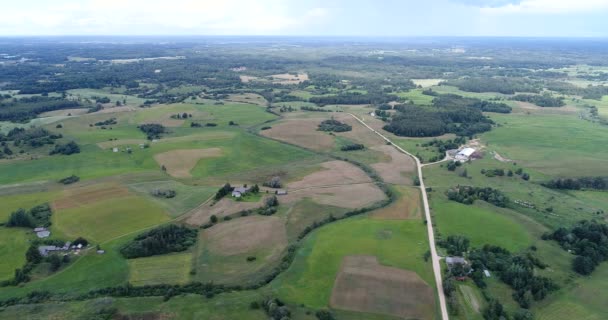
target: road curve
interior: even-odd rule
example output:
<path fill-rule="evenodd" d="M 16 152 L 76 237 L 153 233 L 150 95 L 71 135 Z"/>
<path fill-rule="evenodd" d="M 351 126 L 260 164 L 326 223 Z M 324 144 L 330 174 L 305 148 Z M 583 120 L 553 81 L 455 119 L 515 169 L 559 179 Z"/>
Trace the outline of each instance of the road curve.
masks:
<path fill-rule="evenodd" d="M 439 257 L 436 250 L 434 232 L 430 211 L 426 189 L 424 183 L 422 172 L 422 167 L 421 163 L 417 157 L 395 144 L 385 136 L 368 125 L 362 120 L 353 114 L 348 113 L 363 125 L 384 139 L 388 143 L 403 153 L 408 155 L 414 159 L 417 167 L 420 184 L 420 189 L 422 193 L 423 202 L 426 220 L 427 230 L 429 241 L 433 268 L 439 300 L 442 318 L 444 320 L 449 320 L 449 315 L 447 309 L 445 295 L 443 290 L 442 277 Z"/>

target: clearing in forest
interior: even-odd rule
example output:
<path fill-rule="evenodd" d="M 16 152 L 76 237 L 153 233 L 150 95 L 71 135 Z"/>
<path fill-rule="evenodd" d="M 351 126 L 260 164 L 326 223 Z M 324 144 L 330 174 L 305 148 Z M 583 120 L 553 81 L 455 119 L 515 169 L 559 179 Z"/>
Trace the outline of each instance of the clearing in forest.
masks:
<path fill-rule="evenodd" d="M 191 178 L 192 176 L 190 172 L 196 165 L 199 160 L 203 158 L 218 157 L 222 155 L 222 150 L 219 148 L 209 148 L 205 149 L 180 149 L 157 154 L 153 157 L 160 166 L 165 166 L 167 173 L 176 178 Z"/>
<path fill-rule="evenodd" d="M 434 311 L 434 290 L 414 272 L 392 267 L 380 265 L 375 256 L 345 256 L 332 292 L 330 305 L 335 308 L 353 311 L 384 314 L 407 319 L 433 319 Z"/>

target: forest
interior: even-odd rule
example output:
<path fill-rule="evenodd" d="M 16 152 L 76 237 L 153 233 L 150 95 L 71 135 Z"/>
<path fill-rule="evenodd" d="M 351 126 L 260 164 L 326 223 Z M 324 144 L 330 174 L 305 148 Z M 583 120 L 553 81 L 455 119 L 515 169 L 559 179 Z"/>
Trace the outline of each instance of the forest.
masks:
<path fill-rule="evenodd" d="M 182 226 L 170 224 L 165 226 L 160 226 L 137 236 L 130 242 L 120 249 L 120 253 L 126 258 L 131 259 L 136 258 L 183 251 L 194 244 L 198 233 L 196 229 L 192 229 Z"/>

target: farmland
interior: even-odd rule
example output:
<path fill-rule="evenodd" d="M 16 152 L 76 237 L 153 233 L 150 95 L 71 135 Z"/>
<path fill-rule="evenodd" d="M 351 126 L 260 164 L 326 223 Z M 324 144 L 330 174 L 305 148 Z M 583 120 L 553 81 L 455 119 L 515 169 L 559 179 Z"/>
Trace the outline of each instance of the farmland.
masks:
<path fill-rule="evenodd" d="M 289 310 L 290 319 L 320 319 L 325 313 L 336 319 L 440 319 L 444 291 L 451 319 L 482 319 L 497 300 L 512 320 L 516 314 L 529 311 L 538 319 L 602 319 L 608 310 L 605 304 L 607 264 L 600 262 L 590 275 L 580 275 L 573 268 L 576 247 L 566 249 L 546 235 L 584 220 L 607 223 L 608 195 L 604 182 L 608 174 L 606 98 L 603 87 L 590 88 L 606 69 L 592 64 L 605 58 L 601 53 L 568 47 L 560 51 L 543 51 L 512 40 L 518 56 L 465 40 L 468 51 L 456 53 L 442 44 L 397 42 L 359 44 L 281 40 L 236 43 L 217 40 L 146 44 L 48 44 L 55 52 L 37 44 L 14 43 L 5 50 L 24 55 L 38 54 L 35 62 L 7 59 L 0 72 L 0 104 L 11 104 L 5 116 L 18 122 L 0 121 L 0 319 L 35 318 L 181 319 L 269 319 L 265 306 L 272 304 Z M 553 285 L 529 299 L 531 293 L 518 293 L 505 270 L 490 269 L 491 275 L 474 278 L 493 263 L 459 275 L 444 258 L 456 255 L 476 264 L 485 248 L 509 256 L 506 265 L 526 262 L 531 275 Z M 427 230 L 434 230 L 444 287 L 438 289 L 434 269 Z M 31 108 L 33 100 L 63 102 L 66 109 Z M 39 246 L 58 246 L 46 256 L 36 257 Z M 51 235 L 36 237 L 35 227 L 46 227 Z M 422 167 L 395 146 L 405 149 L 421 161 Z M 474 149 L 467 157 L 457 152 L 467 147 Z M 548 102 L 562 101 L 562 106 L 540 106 Z M 572 181 L 584 181 L 584 187 L 572 188 Z M 430 221 L 423 205 L 429 200 Z M 480 63 L 478 56 L 493 56 Z M 29 111 L 12 114 L 21 107 Z"/>

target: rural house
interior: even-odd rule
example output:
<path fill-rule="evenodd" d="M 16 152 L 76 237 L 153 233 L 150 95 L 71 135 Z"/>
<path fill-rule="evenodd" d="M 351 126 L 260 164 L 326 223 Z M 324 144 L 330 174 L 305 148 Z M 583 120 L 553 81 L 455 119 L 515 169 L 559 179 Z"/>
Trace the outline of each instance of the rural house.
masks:
<path fill-rule="evenodd" d="M 468 263 L 464 258 L 455 256 L 451 256 L 453 257 L 446 257 L 446 263 L 448 267 L 448 269 L 451 269 L 454 265 L 458 264 L 463 265 L 467 265 Z"/>
<path fill-rule="evenodd" d="M 250 189 L 250 188 L 244 186 L 242 187 L 235 187 L 232 192 L 232 196 L 236 198 L 239 198 L 247 193 Z"/>

